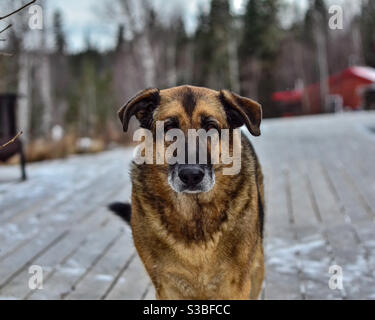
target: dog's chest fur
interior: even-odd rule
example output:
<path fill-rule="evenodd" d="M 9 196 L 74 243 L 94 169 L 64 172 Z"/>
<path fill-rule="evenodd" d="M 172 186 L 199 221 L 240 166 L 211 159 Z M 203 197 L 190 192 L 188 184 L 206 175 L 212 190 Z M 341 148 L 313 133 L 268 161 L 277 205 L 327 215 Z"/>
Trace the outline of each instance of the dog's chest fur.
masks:
<path fill-rule="evenodd" d="M 221 189 L 213 191 L 214 197 L 198 198 L 191 196 L 163 194 L 164 189 L 160 184 L 157 189 L 149 190 L 149 184 L 143 183 L 143 193 L 137 192 L 133 194 L 134 215 L 132 219 L 134 239 L 145 265 L 153 265 L 148 270 L 151 277 L 161 298 L 176 299 L 207 299 L 211 297 L 226 299 L 233 297 L 233 292 L 249 292 L 249 264 L 257 248 L 258 233 L 249 231 L 256 228 L 258 215 L 256 211 L 251 210 L 257 206 L 257 197 L 252 195 L 251 185 L 248 179 L 240 175 L 233 178 L 227 190 L 221 183 Z M 146 239 L 144 234 L 147 228 L 148 232 Z M 153 201 L 147 198 L 152 194 Z"/>
<path fill-rule="evenodd" d="M 158 242 L 162 250 L 158 250 L 157 257 L 152 253 L 154 264 L 152 273 L 155 277 L 155 284 L 161 298 L 174 299 L 208 299 L 214 297 L 225 299 L 230 298 L 234 291 L 241 291 L 245 288 L 245 292 L 249 292 L 248 285 L 248 280 L 249 268 L 244 266 L 249 266 L 251 257 L 254 253 L 255 246 L 249 246 L 250 238 L 247 242 L 243 237 L 241 242 L 235 243 L 237 237 L 233 237 L 233 232 L 243 233 L 241 230 L 228 230 L 228 223 L 225 223 L 220 230 L 213 234 L 210 240 L 195 242 L 189 245 L 185 242 L 177 241 L 171 236 L 162 240 L 155 237 L 154 244 Z M 219 292 L 221 296 L 218 297 Z"/>
<path fill-rule="evenodd" d="M 234 176 L 222 176 L 218 178 L 213 191 L 196 196 L 171 192 L 163 173 L 152 166 L 132 166 L 132 227 L 134 242 L 155 287 L 159 299 L 247 299 L 251 290 L 251 279 L 254 274 L 259 275 L 259 280 L 254 282 L 261 284 L 263 272 L 251 271 L 262 267 L 263 253 L 260 226 L 258 181 L 262 174 L 257 174 L 259 168 L 250 148 L 244 144 L 241 174 Z M 259 284 L 253 297 L 257 298 L 259 291 Z"/>

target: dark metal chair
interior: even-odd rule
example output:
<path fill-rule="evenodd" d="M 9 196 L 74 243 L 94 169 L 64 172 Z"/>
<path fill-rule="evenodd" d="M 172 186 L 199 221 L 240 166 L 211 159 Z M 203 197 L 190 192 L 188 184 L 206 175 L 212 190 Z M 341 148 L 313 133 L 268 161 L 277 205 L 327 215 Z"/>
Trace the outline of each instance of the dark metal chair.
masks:
<path fill-rule="evenodd" d="M 17 135 L 16 114 L 16 106 L 17 96 L 13 94 L 1 94 L 0 97 L 0 145 L 3 145 Z M 26 180 L 25 160 L 25 156 L 22 141 L 18 139 L 12 143 L 11 143 L 4 148 L 0 149 L 0 161 L 4 162 L 14 155 L 20 153 L 21 165 L 22 180 Z"/>

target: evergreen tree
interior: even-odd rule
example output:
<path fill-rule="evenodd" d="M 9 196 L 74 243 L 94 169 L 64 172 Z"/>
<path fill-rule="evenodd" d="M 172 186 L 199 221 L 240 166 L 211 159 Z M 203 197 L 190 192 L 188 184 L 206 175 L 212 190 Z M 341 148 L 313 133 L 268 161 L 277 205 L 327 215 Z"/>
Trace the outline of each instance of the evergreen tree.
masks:
<path fill-rule="evenodd" d="M 53 19 L 53 26 L 55 41 L 55 48 L 56 52 L 61 54 L 64 53 L 66 46 L 65 33 L 64 35 L 63 27 L 62 14 L 58 11 L 57 10 L 54 14 Z"/>
<path fill-rule="evenodd" d="M 176 49 L 175 64 L 177 76 L 176 83 L 178 85 L 189 83 L 191 80 L 191 76 L 190 64 L 187 60 L 189 53 L 190 43 L 190 39 L 186 31 L 185 24 L 183 19 L 180 15 L 177 19 L 175 30 L 175 47 Z"/>
<path fill-rule="evenodd" d="M 308 9 L 305 15 L 304 26 L 303 39 L 307 45 L 309 45 L 314 49 L 315 41 L 313 31 L 317 24 L 319 24 L 319 26 L 322 30 L 326 38 L 328 37 L 328 22 L 329 18 L 328 13 L 328 9 L 326 5 L 324 0 L 312 0 Z"/>
<path fill-rule="evenodd" d="M 232 17 L 230 11 L 230 5 L 229 0 L 212 0 L 211 4 L 211 8 L 209 16 L 209 29 L 211 44 L 212 58 L 211 62 L 209 86 L 217 89 L 226 88 L 231 88 L 231 85 L 229 75 L 229 52 L 228 54 L 229 39 L 232 26 Z"/>
<path fill-rule="evenodd" d="M 329 76 L 328 55 L 328 42 L 329 38 L 328 25 L 328 10 L 324 0 L 311 0 L 309 8 L 306 13 L 305 20 L 305 44 L 313 50 L 314 56 L 310 63 L 311 73 L 313 76 L 309 82 L 319 81 L 320 85 L 320 100 L 321 110 L 326 110 L 327 104 L 327 100 L 329 93 L 329 85 L 327 81 Z"/>
<path fill-rule="evenodd" d="M 229 66 L 228 43 L 232 26 L 232 17 L 230 11 L 230 7 L 229 0 L 212 0 L 209 13 L 207 14 L 202 11 L 199 17 L 199 22 L 195 37 L 195 62 L 197 65 L 196 80 L 198 85 L 203 85 L 218 89 L 231 87 L 229 75 Z"/>
<path fill-rule="evenodd" d="M 188 35 L 187 35 L 184 21 L 182 17 L 180 15 L 177 20 L 175 30 L 176 28 L 176 44 L 177 48 L 184 47 L 184 46 L 189 39 Z"/>
<path fill-rule="evenodd" d="M 124 39 L 124 26 L 122 23 L 118 28 L 117 38 L 116 51 L 121 51 L 123 49 Z"/>
<path fill-rule="evenodd" d="M 362 41 L 364 58 L 367 65 L 375 67 L 375 31 L 375 5 L 374 1 L 368 0 L 362 2 L 361 19 L 361 25 Z"/>
<path fill-rule="evenodd" d="M 240 48 L 241 65 L 243 66 L 241 77 L 243 84 L 242 94 L 255 96 L 263 106 L 263 113 L 265 117 L 275 116 L 272 104 L 271 96 L 275 89 L 275 77 L 274 72 L 282 34 L 278 18 L 279 0 L 248 0 L 243 18 L 243 33 Z M 252 92 L 248 87 L 255 82 L 256 85 Z M 253 70 L 255 64 L 256 71 Z"/>
<path fill-rule="evenodd" d="M 200 86 L 208 86 L 208 75 L 210 71 L 210 67 L 209 62 L 211 61 L 212 49 L 210 34 L 209 22 L 208 15 L 201 9 L 198 18 L 198 25 L 195 33 L 194 40 L 194 77 L 193 84 Z"/>
<path fill-rule="evenodd" d="M 261 60 L 274 60 L 279 48 L 280 31 L 277 13 L 279 8 L 279 0 L 249 0 L 246 6 L 246 10 L 243 18 L 244 22 L 242 41 L 240 47 L 240 52 L 242 57 L 254 57 Z"/>

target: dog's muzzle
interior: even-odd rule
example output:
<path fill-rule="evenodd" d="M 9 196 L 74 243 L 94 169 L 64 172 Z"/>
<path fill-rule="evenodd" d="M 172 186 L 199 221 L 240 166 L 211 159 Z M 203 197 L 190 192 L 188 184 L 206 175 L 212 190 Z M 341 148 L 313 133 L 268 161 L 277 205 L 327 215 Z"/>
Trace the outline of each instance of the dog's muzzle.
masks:
<path fill-rule="evenodd" d="M 179 192 L 194 193 L 207 192 L 211 190 L 215 183 L 215 175 L 212 166 L 207 165 L 191 164 L 177 164 L 169 167 L 168 178 L 168 182 L 171 187 L 174 191 Z"/>

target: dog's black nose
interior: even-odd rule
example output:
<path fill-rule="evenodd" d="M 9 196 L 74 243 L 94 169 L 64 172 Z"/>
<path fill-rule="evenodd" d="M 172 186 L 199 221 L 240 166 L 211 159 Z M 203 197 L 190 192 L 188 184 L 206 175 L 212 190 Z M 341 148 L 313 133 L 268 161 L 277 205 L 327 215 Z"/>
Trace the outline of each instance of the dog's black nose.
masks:
<path fill-rule="evenodd" d="M 186 166 L 182 166 L 179 168 L 178 175 L 181 180 L 185 185 L 189 187 L 193 187 L 197 185 L 203 180 L 204 175 L 204 171 L 200 166 L 192 165 L 188 165 Z"/>

